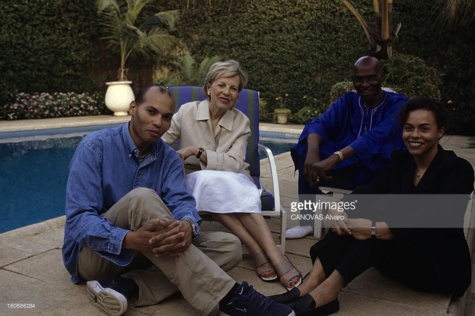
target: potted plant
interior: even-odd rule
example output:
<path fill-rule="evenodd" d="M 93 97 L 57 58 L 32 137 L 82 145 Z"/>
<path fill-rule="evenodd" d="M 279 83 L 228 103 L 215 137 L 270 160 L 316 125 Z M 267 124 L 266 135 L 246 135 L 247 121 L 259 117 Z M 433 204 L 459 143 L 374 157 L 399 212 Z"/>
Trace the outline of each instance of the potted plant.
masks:
<path fill-rule="evenodd" d="M 274 110 L 274 115 L 277 119 L 277 123 L 282 124 L 286 124 L 291 113 L 290 109 L 285 107 L 285 103 L 287 96 L 288 98 L 288 93 L 287 93 L 282 96 L 280 96 L 276 97 L 276 101 L 279 103 L 279 107 Z"/>
<path fill-rule="evenodd" d="M 97 0 L 97 6 L 99 21 L 104 35 L 103 39 L 107 41 L 107 44 L 111 49 L 118 50 L 120 58 L 118 77 L 118 81 L 107 82 L 108 87 L 106 92 L 105 101 L 106 106 L 117 116 L 127 115 L 130 102 L 134 100 L 134 95 L 131 86 L 132 82 L 127 80 L 127 61 L 132 55 L 153 56 L 169 48 L 175 42 L 175 38 L 166 31 L 172 28 L 178 16 L 178 10 L 162 12 L 155 14 L 150 17 L 143 17 L 145 10 L 154 1 L 150 0 Z"/>
<path fill-rule="evenodd" d="M 288 117 L 290 116 L 291 112 L 291 110 L 286 108 L 277 108 L 279 109 L 275 109 L 274 113 L 277 119 L 277 123 L 282 124 L 286 124 L 288 121 Z"/>

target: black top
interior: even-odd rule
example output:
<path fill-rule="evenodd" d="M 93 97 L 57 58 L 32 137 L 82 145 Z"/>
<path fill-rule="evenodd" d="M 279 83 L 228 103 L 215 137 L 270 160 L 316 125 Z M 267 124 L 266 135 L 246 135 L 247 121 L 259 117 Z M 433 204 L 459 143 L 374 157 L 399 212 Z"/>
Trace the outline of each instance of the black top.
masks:
<path fill-rule="evenodd" d="M 416 166 L 414 159 L 408 151 L 395 151 L 390 162 L 375 180 L 369 185 L 356 188 L 352 193 L 357 194 L 448 194 L 467 195 L 463 202 L 443 212 L 457 219 L 462 223 L 470 193 L 473 191 L 474 177 L 474 171 L 469 162 L 459 157 L 452 151 L 446 151 L 439 145 L 438 152 L 418 184 L 414 186 L 413 182 Z M 430 250 L 432 267 L 439 278 L 449 285 L 454 295 L 462 296 L 470 283 L 471 275 L 471 269 L 470 256 L 462 225 L 456 228 L 391 228 L 391 218 L 385 218 L 394 236 L 394 241 L 404 247 L 410 246 L 416 249 L 420 246 Z M 415 212 L 430 212 L 431 210 L 422 210 L 418 208 Z M 430 213 L 425 213 L 426 219 L 430 216 Z"/>

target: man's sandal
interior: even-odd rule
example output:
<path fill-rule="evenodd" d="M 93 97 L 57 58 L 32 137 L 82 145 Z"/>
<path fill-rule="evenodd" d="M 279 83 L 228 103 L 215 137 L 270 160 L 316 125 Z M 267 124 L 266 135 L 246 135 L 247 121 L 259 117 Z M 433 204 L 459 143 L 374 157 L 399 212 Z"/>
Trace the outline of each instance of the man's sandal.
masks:
<path fill-rule="evenodd" d="M 274 266 L 275 269 L 280 278 L 280 282 L 285 286 L 288 291 L 292 290 L 292 288 L 297 287 L 302 283 L 302 275 L 295 267 L 290 261 L 287 256 L 284 256 L 284 259 L 279 263 L 275 265 Z M 299 277 L 299 279 L 295 285 L 291 287 L 287 286 L 290 281 L 295 277 Z"/>
<path fill-rule="evenodd" d="M 254 262 L 256 269 L 257 274 L 261 280 L 266 282 L 275 281 L 278 277 L 278 276 L 272 265 L 270 261 L 265 254 L 266 253 L 261 252 L 254 255 L 253 256 Z M 275 275 L 271 277 L 266 277 L 263 275 L 270 272 L 274 272 Z M 271 268 L 268 267 L 270 266 Z"/>

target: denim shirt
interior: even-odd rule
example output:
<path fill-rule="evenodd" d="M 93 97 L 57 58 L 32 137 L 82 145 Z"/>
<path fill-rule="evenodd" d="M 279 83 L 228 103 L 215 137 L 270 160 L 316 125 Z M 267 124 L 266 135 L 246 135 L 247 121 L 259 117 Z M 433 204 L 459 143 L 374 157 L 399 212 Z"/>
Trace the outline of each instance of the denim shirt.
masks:
<path fill-rule="evenodd" d="M 202 222 L 196 210 L 195 200 L 185 186 L 183 164 L 175 151 L 160 139 L 153 145 L 144 160 L 140 164 L 138 158 L 139 152 L 130 135 L 128 127 L 129 123 L 119 127 L 105 129 L 88 134 L 79 144 L 71 161 L 66 191 L 66 218 L 64 242 L 62 250 L 63 260 L 67 270 L 72 276 L 71 280 L 75 283 L 80 282 L 77 268 L 79 251 L 83 246 L 93 250 L 102 257 L 120 266 L 126 266 L 131 262 L 133 255 L 133 250 L 122 249 L 122 241 L 129 230 L 116 227 L 101 216 L 126 194 L 135 188 L 144 187 L 155 190 L 170 210 L 175 219 L 181 220 L 188 217 L 198 224 Z"/>

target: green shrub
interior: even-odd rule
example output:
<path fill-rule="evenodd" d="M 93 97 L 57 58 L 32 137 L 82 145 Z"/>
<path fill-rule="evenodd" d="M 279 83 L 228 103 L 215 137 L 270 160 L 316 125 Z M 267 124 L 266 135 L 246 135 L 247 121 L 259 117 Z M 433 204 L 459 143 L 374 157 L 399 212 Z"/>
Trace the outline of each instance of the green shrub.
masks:
<path fill-rule="evenodd" d="M 168 86 L 179 85 L 203 85 L 205 79 L 210 67 L 215 63 L 222 60 L 221 56 L 206 57 L 200 62 L 196 61 L 195 58 L 189 55 L 185 55 L 180 62 L 173 62 L 172 65 L 180 71 L 176 73 L 166 74 L 170 77 L 164 76 L 158 80 L 154 79 L 159 82 L 166 82 Z"/>
<path fill-rule="evenodd" d="M 259 104 L 259 115 L 260 121 L 267 122 L 272 122 L 274 117 L 273 110 L 269 108 L 268 104 L 265 99 L 261 98 L 260 97 Z"/>
<path fill-rule="evenodd" d="M 137 89 L 143 84 L 150 83 L 158 67 L 164 67 L 171 72 L 179 72 L 172 64 L 188 53 L 197 60 L 216 55 L 238 60 L 249 75 L 248 88 L 260 91 L 262 97 L 268 101 L 268 112 L 263 114 L 271 117 L 278 104 L 274 97 L 287 92 L 294 120 L 306 121 L 305 114 L 301 119 L 295 118 L 300 109 L 307 107 L 314 109 L 328 105 L 330 90 L 334 84 L 349 79 L 351 66 L 357 58 L 367 53 L 368 46 L 364 32 L 356 19 L 341 1 L 327 0 L 294 1 L 286 0 L 265 1 L 243 0 L 216 1 L 198 0 L 170 0 L 166 1 L 154 1 L 146 16 L 155 12 L 179 9 L 182 14 L 174 34 L 179 40 L 173 54 L 156 56 L 155 65 L 148 59 L 131 57 L 133 89 Z M 0 45 L 2 53 L 0 57 L 0 107 L 11 103 L 17 93 L 52 92 L 66 91 L 89 92 L 106 90 L 105 81 L 115 80 L 117 53 L 106 47 L 100 37 L 95 1 L 38 0 L 32 1 L 2 0 L 0 4 Z M 437 18 L 440 12 L 434 12 L 433 0 L 397 0 L 393 7 L 393 20 L 403 24 L 394 47 L 395 52 L 420 57 L 430 66 L 435 67 L 443 84 L 438 86 L 444 105 L 452 99 L 456 116 L 468 121 L 474 111 L 475 89 L 475 22 L 465 28 L 450 28 L 440 24 Z M 399 85 L 405 82 L 391 84 L 410 95 L 422 91 L 437 98 L 437 91 L 431 82 L 416 80 L 412 85 L 413 91 Z M 368 22 L 374 19 L 371 0 L 351 1 Z M 318 104 L 310 104 L 304 97 L 318 100 Z M 470 129 L 468 124 L 457 124 L 451 126 Z M 475 136 L 475 124 L 471 124 L 471 134 Z"/>
<path fill-rule="evenodd" d="M 313 119 L 321 114 L 316 110 L 313 107 L 307 106 L 300 108 L 297 112 L 292 115 L 292 122 L 303 125 L 307 123 Z"/>
<path fill-rule="evenodd" d="M 299 103 L 296 108 L 298 109 L 291 117 L 291 122 L 299 124 L 305 124 L 315 118 L 320 116 L 329 107 L 330 103 L 326 102 L 320 101 L 316 98 L 312 96 L 304 95 L 301 99 Z"/>
<path fill-rule="evenodd" d="M 450 100 L 445 103 L 447 108 L 448 116 L 448 122 L 447 127 L 446 134 L 453 135 L 475 135 L 474 125 L 475 119 L 475 114 L 473 110 L 470 106 L 464 103 L 457 103 L 451 100 Z"/>
<path fill-rule="evenodd" d="M 197 57 L 217 55 L 238 60 L 249 75 L 248 88 L 260 91 L 262 97 L 267 100 L 270 110 L 279 108 L 281 101 L 276 97 L 288 94 L 287 105 L 296 114 L 300 108 L 306 106 L 304 96 L 314 98 L 321 102 L 328 99 L 328 94 L 333 84 L 347 77 L 349 65 L 366 51 L 364 34 L 355 18 L 340 1 L 299 1 L 298 4 L 287 0 L 263 1 L 242 0 L 236 2 L 232 10 L 226 11 L 218 4 L 209 7 L 203 4 L 202 8 L 190 9 L 182 8 L 182 17 L 177 28 L 178 37 L 185 43 L 190 54 Z M 348 43 L 352 43 L 352 49 L 348 49 Z M 368 12 L 373 8 L 368 5 Z"/>
<path fill-rule="evenodd" d="M 330 92 L 330 103 L 334 102 L 342 96 L 346 92 L 354 90 L 354 86 L 352 81 L 344 80 L 346 81 L 339 82 L 333 85 Z"/>
<path fill-rule="evenodd" d="M 436 69 L 427 65 L 424 60 L 416 56 L 401 54 L 394 54 L 391 59 L 382 61 L 385 77 L 383 85 L 391 88 L 396 91 L 403 93 L 409 97 L 416 96 L 425 96 L 440 101 L 441 97 L 439 88 L 442 83 Z"/>
<path fill-rule="evenodd" d="M 387 87 L 399 93 L 403 93 L 409 97 L 416 96 L 426 96 L 440 101 L 441 96 L 439 88 L 441 81 L 435 68 L 428 66 L 424 60 L 415 56 L 400 54 L 395 54 L 390 60 L 381 60 L 385 77 L 382 87 Z M 353 83 L 347 80 L 333 84 L 330 94 L 330 101 L 333 102 L 346 92 L 353 90 Z"/>
<path fill-rule="evenodd" d="M 0 107 L 12 101 L 18 93 L 23 92 L 31 93 L 40 92 L 73 91 L 77 92 L 90 91 L 94 84 L 92 76 L 88 76 L 88 70 L 92 72 L 97 70 L 97 51 L 94 43 L 96 34 L 95 21 L 95 11 L 93 1 L 40 0 L 30 1 L 2 0 L 0 4 L 0 19 L 2 23 L 0 30 L 0 45 L 1 49 L 0 64 L 0 72 L 3 76 L 0 80 Z"/>

